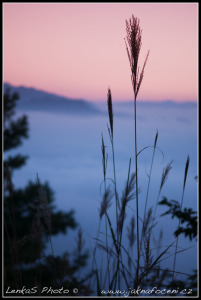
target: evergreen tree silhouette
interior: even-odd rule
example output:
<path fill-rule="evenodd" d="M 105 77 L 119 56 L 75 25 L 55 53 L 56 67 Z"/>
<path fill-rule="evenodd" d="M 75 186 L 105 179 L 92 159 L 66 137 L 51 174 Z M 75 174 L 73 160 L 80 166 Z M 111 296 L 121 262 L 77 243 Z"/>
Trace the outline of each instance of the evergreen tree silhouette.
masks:
<path fill-rule="evenodd" d="M 74 229 L 77 227 L 73 209 L 67 212 L 56 210 L 54 203 L 55 199 L 53 191 L 47 182 L 40 184 L 39 179 L 33 182 L 30 180 L 24 188 L 15 188 L 13 183 L 12 176 L 13 172 L 26 164 L 28 157 L 17 153 L 17 155 L 10 155 L 4 159 L 4 244 L 4 295 L 9 287 L 19 289 L 24 286 L 29 287 L 37 286 L 37 293 L 40 294 L 40 288 L 47 286 L 57 287 L 59 281 L 67 288 L 78 287 L 80 292 L 85 290 L 84 280 L 78 282 L 76 278 L 78 270 L 86 264 L 87 252 L 82 252 L 81 257 L 84 263 L 78 266 L 76 258 L 71 260 L 67 252 L 61 257 L 55 257 L 53 251 L 51 255 L 46 256 L 45 251 L 48 242 L 51 242 L 51 236 L 61 233 L 66 233 L 69 228 Z M 16 106 L 19 96 L 16 92 L 12 93 L 7 89 L 4 94 L 3 100 L 4 108 L 4 153 L 8 153 L 9 151 L 22 145 L 23 141 L 29 137 L 28 133 L 29 131 L 28 117 L 24 115 L 16 118 Z M 51 221 L 51 229 L 47 225 L 47 220 Z"/>

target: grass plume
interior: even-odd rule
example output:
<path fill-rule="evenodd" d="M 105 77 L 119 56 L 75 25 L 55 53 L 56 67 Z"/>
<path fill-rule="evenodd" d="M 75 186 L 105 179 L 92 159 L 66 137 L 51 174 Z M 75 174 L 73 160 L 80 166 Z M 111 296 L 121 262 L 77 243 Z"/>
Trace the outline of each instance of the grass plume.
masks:
<path fill-rule="evenodd" d="M 153 226 L 153 224 L 155 219 L 156 211 L 158 204 L 161 192 L 164 185 L 167 180 L 169 173 L 172 168 L 172 165 L 173 159 L 170 163 L 169 162 L 165 168 L 163 168 L 163 172 L 162 173 L 160 186 L 157 199 L 155 206 L 153 217 L 152 228 Z"/>
<path fill-rule="evenodd" d="M 105 215 L 107 211 L 112 204 L 112 196 L 113 196 L 111 192 L 110 188 L 107 188 L 105 192 L 104 193 L 103 198 L 102 200 L 100 209 L 99 214 L 100 219 L 102 219 L 103 215 Z"/>
<path fill-rule="evenodd" d="M 131 248 L 132 248 L 134 244 L 135 240 L 135 236 L 134 232 L 135 226 L 135 221 L 134 217 L 132 217 L 130 222 L 130 226 L 127 227 L 127 234 L 129 242 L 130 249 Z"/>
<path fill-rule="evenodd" d="M 107 164 L 108 156 L 105 150 L 106 147 L 104 143 L 103 134 L 102 136 L 102 143 L 101 147 L 102 153 L 102 162 L 103 170 L 104 180 L 104 184 L 106 181 L 106 174 Z"/>
<path fill-rule="evenodd" d="M 142 43 L 141 40 L 141 34 L 142 32 L 140 27 L 140 23 L 139 19 L 133 16 L 128 20 L 126 20 L 126 30 L 127 36 L 125 41 L 127 53 L 130 65 L 131 71 L 131 80 L 133 88 L 134 96 L 134 114 L 135 136 L 135 162 L 136 184 L 136 207 L 137 229 L 137 254 L 138 252 L 137 259 L 137 272 L 136 274 L 137 278 L 136 283 L 138 284 L 139 271 L 140 251 L 139 228 L 139 221 L 138 198 L 138 178 L 137 155 L 137 122 L 136 103 L 137 97 L 143 78 L 144 74 L 144 70 L 149 56 L 149 51 L 148 51 L 141 73 L 138 65 L 139 57 L 140 52 Z"/>
<path fill-rule="evenodd" d="M 112 97 L 110 88 L 108 88 L 107 100 L 108 110 L 109 119 L 110 125 L 110 129 L 111 137 L 113 140 L 113 112 Z"/>
<path fill-rule="evenodd" d="M 112 148 L 113 167 L 114 181 L 115 192 L 116 208 L 116 219 L 117 237 L 117 241 L 118 239 L 118 214 L 119 200 L 117 190 L 116 175 L 115 158 L 114 144 L 113 131 L 113 109 L 112 100 L 112 96 L 110 88 L 109 87 L 107 95 L 108 113 L 110 125 L 110 128 L 108 127 L 109 134 L 111 142 Z"/>
<path fill-rule="evenodd" d="M 123 192 L 122 198 L 121 201 L 121 205 L 119 217 L 119 223 L 120 241 L 121 242 L 122 233 L 123 229 L 123 226 L 126 215 L 126 207 L 128 203 L 129 202 L 133 199 L 135 198 L 134 187 L 135 189 L 135 173 L 132 174 L 130 178 L 130 167 L 129 169 L 128 178 L 125 189 Z"/>
<path fill-rule="evenodd" d="M 150 171 L 148 175 L 148 183 L 146 195 L 145 205 L 143 221 L 142 231 L 141 235 L 140 248 L 141 249 L 142 242 L 143 238 L 145 235 L 147 227 L 145 224 L 147 223 L 145 221 L 147 213 L 148 195 L 149 197 L 150 184 L 152 172 L 153 164 L 155 153 L 158 137 L 158 129 L 155 136 L 153 152 L 152 154 L 152 158 L 151 162 Z M 148 213 L 148 218 L 150 218 L 150 213 L 152 213 L 152 211 L 151 211 L 149 212 Z"/>
<path fill-rule="evenodd" d="M 131 80 L 132 82 L 135 99 L 137 99 L 137 96 L 143 79 L 145 67 L 149 56 L 149 50 L 148 52 L 145 59 L 141 72 L 138 66 L 140 52 L 142 43 L 141 38 L 142 31 L 140 27 L 140 20 L 132 15 L 132 17 L 128 20 L 126 20 L 126 30 L 127 36 L 125 40 L 127 53 L 130 65 L 131 71 Z"/>
<path fill-rule="evenodd" d="M 167 164 L 167 165 L 163 170 L 161 180 L 160 189 L 160 193 L 168 177 L 168 175 L 170 171 L 172 168 L 171 163 L 172 165 L 173 159 L 171 162 Z"/>

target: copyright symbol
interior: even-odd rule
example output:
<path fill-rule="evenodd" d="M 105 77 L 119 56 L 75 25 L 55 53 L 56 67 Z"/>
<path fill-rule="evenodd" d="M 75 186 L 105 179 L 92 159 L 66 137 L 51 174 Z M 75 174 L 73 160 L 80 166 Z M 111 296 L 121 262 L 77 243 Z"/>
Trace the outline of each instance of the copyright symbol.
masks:
<path fill-rule="evenodd" d="M 76 288 L 74 288 L 73 291 L 74 294 L 77 294 L 78 293 L 78 289 Z"/>

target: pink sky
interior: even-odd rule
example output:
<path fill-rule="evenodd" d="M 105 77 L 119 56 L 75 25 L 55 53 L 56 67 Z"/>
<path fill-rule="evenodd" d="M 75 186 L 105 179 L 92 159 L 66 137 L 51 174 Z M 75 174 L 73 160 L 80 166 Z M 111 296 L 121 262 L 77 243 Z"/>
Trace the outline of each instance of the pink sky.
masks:
<path fill-rule="evenodd" d="M 125 20 L 133 15 L 139 18 L 142 31 L 142 46 L 140 56 L 140 66 L 142 66 L 146 53 L 150 48 L 150 54 L 138 99 L 151 100 L 165 100 L 170 99 L 178 101 L 197 101 L 198 96 L 198 3 L 81 3 L 3 3 L 3 81 L 17 86 L 22 85 L 35 88 L 73 98 L 81 98 L 89 100 L 105 100 L 107 96 L 107 88 L 110 86 L 114 100 L 129 100 L 133 98 L 132 85 L 130 79 L 130 69 L 124 41 L 126 34 Z"/>

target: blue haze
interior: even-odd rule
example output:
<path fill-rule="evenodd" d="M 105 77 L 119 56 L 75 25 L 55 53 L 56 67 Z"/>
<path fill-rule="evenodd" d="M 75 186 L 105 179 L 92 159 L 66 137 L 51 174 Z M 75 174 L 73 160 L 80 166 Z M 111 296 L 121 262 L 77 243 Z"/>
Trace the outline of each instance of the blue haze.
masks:
<path fill-rule="evenodd" d="M 101 148 L 101 133 L 103 136 L 108 154 L 107 177 L 113 179 L 112 158 L 111 147 L 107 127 L 108 120 L 107 113 L 107 107 L 106 103 L 90 104 L 93 108 L 90 113 L 77 113 L 73 109 L 67 113 L 60 113 L 54 109 L 48 111 L 19 106 L 16 115 L 27 114 L 30 125 L 29 139 L 25 141 L 22 146 L 7 154 L 20 153 L 30 156 L 25 167 L 14 173 L 13 180 L 15 187 L 24 187 L 29 180 L 36 181 L 37 172 L 42 183 L 48 181 L 55 193 L 56 205 L 58 209 L 65 210 L 74 209 L 76 219 L 83 229 L 86 246 L 90 251 L 90 244 L 95 244 L 93 239 L 97 234 L 100 202 L 103 188 L 101 184 L 103 180 Z M 162 191 L 160 201 L 164 195 L 170 200 L 181 201 L 185 165 L 188 154 L 190 158 L 190 163 L 185 192 L 183 207 L 188 207 L 197 210 L 197 182 L 194 177 L 198 174 L 197 165 L 198 161 L 197 154 L 198 141 L 197 122 L 197 103 L 177 104 L 169 101 L 162 103 L 137 102 L 137 135 L 138 151 L 147 146 L 153 146 L 156 130 L 159 134 L 157 146 L 161 149 L 156 150 L 151 180 L 148 207 L 155 205 L 158 193 L 163 168 L 173 159 L 172 169 Z M 119 103 L 113 102 L 114 114 L 114 141 L 118 192 L 120 197 L 127 179 L 129 159 L 132 158 L 131 173 L 135 170 L 134 157 L 134 133 L 133 102 Z M 139 197 L 139 215 L 143 218 L 145 199 L 153 147 L 150 147 L 140 153 L 138 159 L 140 196 Z M 177 256 L 177 271 L 191 273 L 197 266 L 197 251 L 195 242 L 189 242 L 188 239 L 179 238 L 179 247 L 195 247 L 182 253 Z M 168 246 L 175 240 L 173 233 L 179 221 L 167 217 L 159 217 L 168 208 L 158 205 L 157 212 L 157 225 L 154 234 L 156 239 L 161 229 L 163 230 L 162 246 Z M 72 252 L 75 247 L 75 241 L 76 231 L 69 230 L 67 236 L 61 235 L 53 238 L 54 252 L 59 255 L 66 251 Z M 127 245 L 126 228 L 135 209 L 135 200 L 131 200 L 128 207 L 123 242 Z M 115 222 L 115 203 L 109 210 L 112 221 Z M 172 267 L 173 257 L 164 262 L 164 267 Z M 112 186 L 111 180 L 108 179 L 107 184 Z M 168 253 L 174 253 L 174 247 Z M 104 241 L 104 236 L 99 235 Z M 47 254 L 49 250 L 47 246 Z"/>

